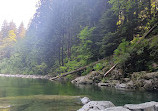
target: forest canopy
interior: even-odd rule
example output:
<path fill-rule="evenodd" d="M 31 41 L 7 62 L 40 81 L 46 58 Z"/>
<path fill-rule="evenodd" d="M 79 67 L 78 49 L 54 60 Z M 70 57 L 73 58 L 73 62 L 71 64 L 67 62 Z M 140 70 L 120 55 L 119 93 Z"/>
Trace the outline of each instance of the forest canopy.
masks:
<path fill-rule="evenodd" d="M 158 27 L 151 33 L 147 39 L 143 39 L 140 44 L 136 44 L 142 37 L 144 33 L 150 30 L 154 25 L 158 23 L 158 0 L 86 0 L 40 0 L 37 5 L 38 7 L 35 14 L 33 18 L 30 22 L 28 29 L 25 29 L 23 23 L 17 28 L 14 22 L 10 22 L 4 21 L 1 27 L 0 36 L 0 73 L 21 74 L 41 74 L 45 75 L 47 74 L 56 75 L 61 73 L 68 72 L 89 64 L 103 58 L 114 56 L 114 62 L 119 62 L 121 67 L 123 68 L 125 72 L 130 73 L 136 71 L 140 71 L 144 70 L 153 71 L 158 69 L 152 67 L 153 63 L 158 63 L 158 35 Z M 83 74 L 87 73 L 92 69 L 87 69 Z M 95 67 L 103 67 L 99 65 Z"/>

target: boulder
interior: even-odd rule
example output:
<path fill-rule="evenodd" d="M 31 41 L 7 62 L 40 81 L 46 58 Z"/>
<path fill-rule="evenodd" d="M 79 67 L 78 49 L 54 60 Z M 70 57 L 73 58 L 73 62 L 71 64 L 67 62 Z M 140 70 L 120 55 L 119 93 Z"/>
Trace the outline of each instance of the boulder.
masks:
<path fill-rule="evenodd" d="M 114 107 L 114 104 L 112 102 L 108 101 L 91 101 L 86 104 L 80 109 L 77 111 L 96 111 L 103 110 L 110 107 Z"/>
<path fill-rule="evenodd" d="M 157 90 L 158 92 L 158 79 L 154 78 L 153 79 L 145 80 L 144 79 L 144 84 L 143 88 L 146 90 L 151 90 L 149 91 Z"/>
<path fill-rule="evenodd" d="M 158 111 L 158 110 L 156 110 L 156 108 L 158 104 L 158 102 L 150 101 L 152 102 L 148 102 L 140 104 L 127 104 L 123 107 L 130 109 L 128 110 L 136 111 Z"/>
<path fill-rule="evenodd" d="M 158 90 L 158 72 L 154 72 L 148 73 L 144 71 L 140 72 L 136 72 L 132 74 L 132 79 L 134 82 L 135 89 L 136 88 L 146 90 L 152 90 L 150 91 L 157 90 Z"/>
<path fill-rule="evenodd" d="M 152 90 L 152 80 L 151 79 L 149 80 L 144 80 L 144 84 L 143 88 L 146 90 Z"/>
<path fill-rule="evenodd" d="M 151 79 L 158 78 L 158 72 L 153 72 L 151 73 L 147 73 L 143 75 L 145 76 L 141 77 L 147 80 Z"/>
<path fill-rule="evenodd" d="M 71 83 L 79 85 L 77 84 L 92 84 L 96 82 L 99 82 L 101 78 L 103 75 L 96 71 L 92 71 L 92 72 L 84 76 L 78 77 L 76 79 L 71 81 Z"/>
<path fill-rule="evenodd" d="M 104 83 L 101 82 L 99 83 L 98 84 L 99 87 L 105 86 L 108 87 L 112 87 L 117 86 L 115 85 L 121 83 L 117 80 L 110 80 L 108 81 L 107 81 Z"/>
<path fill-rule="evenodd" d="M 111 107 L 104 110 L 102 111 L 130 111 L 130 110 L 121 106 L 117 106 L 119 107 Z"/>
<path fill-rule="evenodd" d="M 84 104 L 84 105 L 88 103 L 89 101 L 90 103 L 90 99 L 87 97 L 85 97 L 81 99 L 82 104 Z"/>
<path fill-rule="evenodd" d="M 111 76 L 112 74 L 111 78 L 116 80 L 120 80 L 122 77 L 123 76 L 122 71 L 121 69 L 116 69 L 115 67 L 115 69 L 111 71 Z"/>
<path fill-rule="evenodd" d="M 98 83 L 98 86 L 100 87 L 104 86 L 109 87 L 112 85 L 109 83 Z"/>
<path fill-rule="evenodd" d="M 117 89 L 127 89 L 128 85 L 127 87 L 127 84 L 121 83 L 122 84 L 118 84 L 114 87 Z"/>
<path fill-rule="evenodd" d="M 155 107 L 155 111 L 158 111 L 158 104 L 156 104 Z"/>
<path fill-rule="evenodd" d="M 85 76 L 80 76 L 82 77 L 77 77 L 76 79 L 71 81 L 71 83 L 76 84 L 92 84 L 94 82 Z"/>
<path fill-rule="evenodd" d="M 130 89 L 134 89 L 135 87 L 133 81 L 132 80 L 126 83 L 127 84 L 127 88 Z"/>
<path fill-rule="evenodd" d="M 130 80 L 130 78 L 125 78 L 124 77 L 123 82 L 129 82 Z"/>

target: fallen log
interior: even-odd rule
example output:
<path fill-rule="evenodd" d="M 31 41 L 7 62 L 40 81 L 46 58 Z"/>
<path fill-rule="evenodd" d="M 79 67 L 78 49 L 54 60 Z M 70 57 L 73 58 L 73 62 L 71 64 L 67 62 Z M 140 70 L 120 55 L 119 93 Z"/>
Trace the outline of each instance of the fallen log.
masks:
<path fill-rule="evenodd" d="M 87 68 L 88 67 L 93 66 L 98 63 L 104 60 L 106 60 L 104 59 L 106 58 L 102 59 L 93 63 L 89 64 L 89 65 L 82 67 L 70 72 L 68 72 L 64 74 L 54 77 L 50 78 L 50 80 L 54 80 L 58 78 L 64 77 L 70 74 L 72 74 L 83 70 Z"/>
<path fill-rule="evenodd" d="M 117 65 L 117 64 L 113 65 L 104 75 L 104 77 L 112 71 Z"/>

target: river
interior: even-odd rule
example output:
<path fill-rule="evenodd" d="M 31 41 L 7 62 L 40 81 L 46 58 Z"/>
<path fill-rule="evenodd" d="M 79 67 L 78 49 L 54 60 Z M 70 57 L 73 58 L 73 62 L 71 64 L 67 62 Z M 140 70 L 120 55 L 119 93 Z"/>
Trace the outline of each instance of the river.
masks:
<path fill-rule="evenodd" d="M 86 96 L 90 98 L 92 100 L 105 100 L 113 102 L 116 105 L 122 105 L 132 103 L 132 104 L 136 103 L 140 103 L 150 101 L 158 101 L 158 92 L 133 91 L 117 90 L 113 88 L 101 88 L 93 86 L 74 86 L 73 84 L 69 83 L 64 83 L 52 82 L 48 80 L 34 79 L 11 78 L 4 77 L 0 77 L 0 111 L 12 111 L 75 111 L 81 107 L 80 103 L 79 105 L 79 100 L 77 96 L 81 96 L 82 97 Z"/>

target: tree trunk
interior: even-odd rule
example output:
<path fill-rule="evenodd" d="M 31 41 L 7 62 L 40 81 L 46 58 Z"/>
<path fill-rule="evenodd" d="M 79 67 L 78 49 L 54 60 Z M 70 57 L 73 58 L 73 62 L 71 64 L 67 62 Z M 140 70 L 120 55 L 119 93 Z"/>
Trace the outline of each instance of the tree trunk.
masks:
<path fill-rule="evenodd" d="M 148 0 L 148 10 L 149 20 L 151 17 L 151 0 Z"/>
<path fill-rule="evenodd" d="M 59 49 L 58 55 L 59 53 L 58 57 L 59 65 L 61 65 L 61 61 L 60 63 L 61 60 L 60 55 L 61 57 L 60 53 L 61 49 L 60 51 L 60 46 L 59 44 L 59 48 L 58 51 Z"/>
<path fill-rule="evenodd" d="M 62 50 L 61 54 L 63 55 L 61 55 L 62 59 L 61 57 L 62 66 L 64 66 L 64 53 L 63 44 L 62 42 L 61 52 Z"/>
<path fill-rule="evenodd" d="M 69 60 L 71 57 L 71 30 L 68 35 L 67 46 L 67 56 Z"/>
<path fill-rule="evenodd" d="M 139 10 L 138 1 L 139 0 L 135 0 L 136 4 L 136 19 L 138 19 Z"/>

